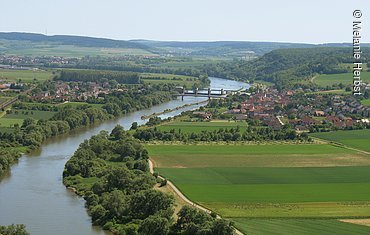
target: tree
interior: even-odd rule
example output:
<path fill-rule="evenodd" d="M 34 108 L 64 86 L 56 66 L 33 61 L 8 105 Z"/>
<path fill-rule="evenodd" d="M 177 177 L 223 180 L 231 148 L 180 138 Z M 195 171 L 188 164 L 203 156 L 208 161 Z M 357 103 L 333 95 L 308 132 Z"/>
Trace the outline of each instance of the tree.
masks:
<path fill-rule="evenodd" d="M 168 220 L 168 219 L 155 215 L 154 216 L 150 216 L 144 220 L 139 228 L 139 233 L 143 235 L 165 235 L 169 233 L 170 229 L 170 224 Z"/>
<path fill-rule="evenodd" d="M 24 120 L 22 126 L 22 128 L 24 128 L 34 124 L 36 124 L 36 120 L 32 118 L 27 118 L 25 119 Z"/>
<path fill-rule="evenodd" d="M 21 224 L 15 224 L 17 225 L 11 224 L 13 225 L 5 226 L 0 226 L 0 234 L 7 235 L 29 235 L 25 228 L 25 225 Z"/>
<path fill-rule="evenodd" d="M 170 196 L 159 191 L 152 189 L 142 191 L 133 195 L 133 197 L 131 198 L 129 207 L 131 216 L 138 219 L 144 219 L 161 211 L 164 211 L 172 208 L 174 201 L 173 197 Z"/>
<path fill-rule="evenodd" d="M 133 122 L 130 129 L 132 130 L 136 130 L 138 127 L 138 123 L 137 122 Z"/>

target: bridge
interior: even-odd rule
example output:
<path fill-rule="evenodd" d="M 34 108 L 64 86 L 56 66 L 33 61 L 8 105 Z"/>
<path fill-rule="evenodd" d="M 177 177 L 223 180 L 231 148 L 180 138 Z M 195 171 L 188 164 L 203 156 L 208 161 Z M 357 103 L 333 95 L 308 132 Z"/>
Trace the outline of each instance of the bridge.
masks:
<path fill-rule="evenodd" d="M 221 89 L 214 88 L 202 89 L 201 90 L 197 88 L 196 88 L 192 90 L 187 90 L 183 87 L 177 87 L 176 89 L 181 93 L 176 95 L 179 96 L 181 96 L 183 101 L 184 96 L 206 97 L 211 98 L 225 98 L 229 95 L 231 94 L 235 94 L 240 92 L 244 89 L 242 88 L 235 90 L 219 88 Z"/>

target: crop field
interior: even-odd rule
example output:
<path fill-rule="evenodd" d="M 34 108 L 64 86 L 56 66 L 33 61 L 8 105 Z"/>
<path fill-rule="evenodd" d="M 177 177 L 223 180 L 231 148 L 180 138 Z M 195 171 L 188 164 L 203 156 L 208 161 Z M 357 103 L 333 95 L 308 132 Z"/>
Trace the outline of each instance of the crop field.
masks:
<path fill-rule="evenodd" d="M 370 227 L 359 225 L 341 222 L 337 220 L 331 219 L 264 219 L 251 219 L 237 218 L 233 220 L 235 221 L 237 227 L 251 235 L 264 234 L 279 234 L 302 235 L 307 235 L 318 234 L 322 235 L 343 234 L 349 235 L 366 234 L 370 234 Z"/>
<path fill-rule="evenodd" d="M 370 130 L 366 129 L 364 130 L 342 131 L 331 132 L 317 133 L 311 134 L 311 136 L 320 138 L 331 141 L 337 142 L 348 146 L 351 147 L 369 152 L 370 152 Z"/>
<path fill-rule="evenodd" d="M 10 82 L 21 80 L 24 82 L 40 81 L 44 81 L 52 78 L 53 74 L 49 71 L 42 71 L 22 70 L 16 70 L 0 69 L 0 80 L 2 80 Z"/>
<path fill-rule="evenodd" d="M 370 158 L 366 155 L 350 150 L 322 144 L 312 145 L 225 145 L 146 145 L 152 159 L 153 159 L 157 168 L 187 168 L 224 167 L 319 167 L 342 166 L 347 166 L 370 165 Z"/>
<path fill-rule="evenodd" d="M 224 121 L 200 122 L 188 122 L 174 121 L 176 122 L 172 122 L 161 125 L 157 127 L 160 130 L 165 131 L 169 131 L 173 129 L 177 131 L 181 130 L 181 132 L 186 133 L 191 133 L 193 132 L 198 133 L 202 131 L 213 131 L 221 129 L 221 128 L 225 129 L 236 128 L 238 125 L 241 129 L 242 128 L 247 126 L 246 122 L 240 122 L 230 121 L 232 122 Z"/>
<path fill-rule="evenodd" d="M 30 48 L 29 45 L 22 48 L 10 48 L 6 50 L 7 54 L 23 55 L 32 56 L 52 56 L 75 57 L 81 57 L 90 55 L 91 56 L 109 56 L 132 55 L 136 55 L 155 56 L 154 54 L 146 50 L 137 48 L 111 48 L 89 47 L 83 47 L 70 45 L 36 44 L 35 46 Z"/>
<path fill-rule="evenodd" d="M 146 147 L 158 173 L 170 180 L 190 199 L 214 211 L 222 216 L 236 221 L 239 228 L 252 234 L 261 234 L 263 228 L 271 229 L 275 226 L 285 226 L 280 220 L 284 218 L 291 225 L 286 228 L 293 233 L 311 233 L 316 225 L 328 226 L 328 231 L 332 232 L 342 227 L 348 230 L 359 227 L 359 231 L 370 231 L 360 225 L 347 224 L 334 219 L 343 218 L 367 218 L 370 214 L 370 155 L 327 144 L 299 144 L 295 145 L 283 144 L 250 145 L 246 144 L 224 145 L 147 145 Z M 310 225 L 304 226 L 303 219 L 308 219 Z M 267 220 L 273 218 L 279 219 L 277 223 Z"/>
<path fill-rule="evenodd" d="M 351 73 L 344 73 L 340 74 L 329 74 L 331 75 L 324 74 L 320 75 L 316 78 L 315 78 L 314 82 L 319 85 L 324 87 L 334 85 L 332 84 L 337 84 L 341 83 L 345 85 L 349 85 L 352 84 L 353 80 L 353 74 Z M 370 72 L 362 72 L 361 74 L 361 78 L 364 82 L 369 83 L 370 81 Z"/>

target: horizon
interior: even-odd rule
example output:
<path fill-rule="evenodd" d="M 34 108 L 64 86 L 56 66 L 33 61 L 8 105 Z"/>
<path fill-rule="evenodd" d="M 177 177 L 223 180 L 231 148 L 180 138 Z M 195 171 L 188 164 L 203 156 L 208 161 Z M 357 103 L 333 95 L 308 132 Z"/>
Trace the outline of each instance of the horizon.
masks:
<path fill-rule="evenodd" d="M 104 39 L 120 41 L 143 41 L 164 42 L 182 42 L 186 43 L 197 42 L 210 42 L 208 43 L 217 42 L 247 42 L 268 43 L 281 43 L 302 44 L 315 45 L 336 44 L 352 44 L 352 42 L 341 42 L 337 41 L 327 42 L 312 43 L 308 42 L 284 41 L 268 41 L 260 40 L 262 41 L 244 40 L 231 40 L 233 39 L 227 40 L 160 40 L 143 38 L 121 39 L 112 38 L 101 36 L 98 37 L 94 36 L 85 35 L 65 34 L 46 34 L 37 32 L 33 32 L 11 31 L 0 31 L 0 33 L 7 33 L 12 34 L 10 33 L 30 34 L 41 35 L 50 37 L 55 36 L 63 36 L 84 37 L 91 38 Z M 370 41 L 366 42 L 361 42 L 361 44 L 370 44 Z"/>
<path fill-rule="evenodd" d="M 25 32 L 52 35 L 69 35 L 126 40 L 143 39 L 157 41 L 241 41 L 264 42 L 285 42 L 315 44 L 322 44 L 336 42 L 352 42 L 352 33 L 353 11 L 357 9 L 363 10 L 362 41 L 370 41 L 370 24 L 367 24 L 369 18 L 366 10 L 370 8 L 370 1 L 355 0 L 350 3 L 344 0 L 337 1 L 333 0 L 313 0 L 309 2 L 298 2 L 291 0 L 283 0 L 278 2 L 269 0 L 262 4 L 253 1 L 233 0 L 226 2 L 219 0 L 215 1 L 209 0 L 198 1 L 194 0 L 183 1 L 159 0 L 154 2 L 148 0 L 128 1 L 110 0 L 106 2 L 101 2 L 97 0 L 82 0 L 78 1 L 66 0 L 62 2 L 52 2 L 45 0 L 36 0 L 31 2 L 24 0 L 16 1 L 8 1 L 2 4 L 4 11 L 0 16 L 0 21 L 8 23 L 0 25 L 0 32 Z"/>

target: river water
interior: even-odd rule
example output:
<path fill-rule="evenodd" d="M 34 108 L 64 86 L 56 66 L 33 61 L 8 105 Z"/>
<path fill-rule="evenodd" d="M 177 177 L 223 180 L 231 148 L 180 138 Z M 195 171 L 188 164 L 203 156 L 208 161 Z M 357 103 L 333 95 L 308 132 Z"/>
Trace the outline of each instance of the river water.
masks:
<path fill-rule="evenodd" d="M 65 164 L 78 147 L 80 143 L 103 130 L 111 131 L 118 123 L 126 129 L 130 128 L 131 124 L 136 121 L 139 124 L 144 124 L 147 120 L 142 120 L 140 116 L 161 112 L 167 109 L 172 109 L 187 104 L 198 102 L 207 99 L 199 97 L 185 97 L 183 101 L 180 98 L 148 109 L 131 113 L 117 119 L 108 121 L 92 127 L 88 127 L 74 131 L 66 135 L 56 137 L 50 139 L 43 144 L 41 148 L 20 158 L 18 163 L 12 167 L 11 172 L 0 180 L 0 225 L 19 224 L 25 224 L 28 231 L 33 235 L 62 235 L 107 234 L 99 228 L 91 225 L 91 220 L 84 206 L 84 200 L 76 195 L 65 187 L 62 182 L 62 174 Z M 210 78 L 211 82 L 210 88 L 238 89 L 242 87 L 249 88 L 248 84 L 240 82 L 216 78 Z M 159 116 L 162 118 L 172 117 L 177 115 L 186 110 L 190 110 L 201 106 L 201 105 L 187 107 L 164 114 Z"/>

